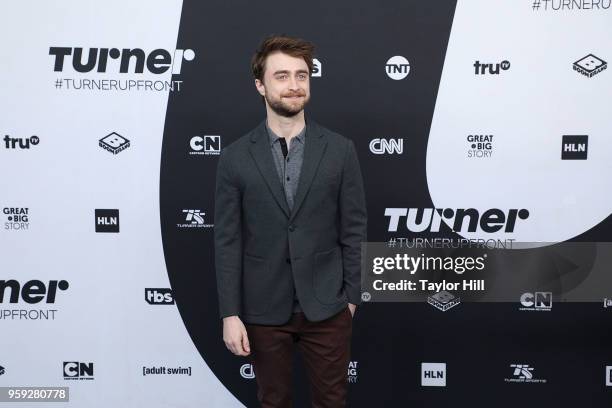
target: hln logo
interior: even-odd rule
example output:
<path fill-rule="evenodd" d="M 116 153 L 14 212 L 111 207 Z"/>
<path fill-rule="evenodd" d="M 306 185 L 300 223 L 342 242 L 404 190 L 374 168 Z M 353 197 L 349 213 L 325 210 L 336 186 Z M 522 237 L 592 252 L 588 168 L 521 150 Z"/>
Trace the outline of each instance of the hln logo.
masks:
<path fill-rule="evenodd" d="M 562 160 L 586 160 L 588 152 L 588 135 L 563 135 L 562 140 L 562 152 L 561 156 Z"/>
<path fill-rule="evenodd" d="M 119 209 L 95 209 L 95 228 L 96 232 L 111 233 L 119 233 Z"/>
<path fill-rule="evenodd" d="M 446 363 L 422 363 L 421 366 L 421 386 L 446 386 Z"/>
<path fill-rule="evenodd" d="M 369 145 L 370 151 L 374 154 L 381 155 L 386 153 L 389 154 L 403 154 L 403 139 L 384 139 L 376 138 L 371 141 Z"/>
<path fill-rule="evenodd" d="M 195 155 L 219 155 L 221 150 L 221 136 L 217 135 L 205 135 L 203 136 L 195 136 L 191 138 L 190 143 L 191 150 L 190 154 Z"/>
<path fill-rule="evenodd" d="M 94 373 L 94 363 L 70 362 L 63 362 L 63 369 L 64 379 L 71 380 L 89 380 L 93 379 Z"/>

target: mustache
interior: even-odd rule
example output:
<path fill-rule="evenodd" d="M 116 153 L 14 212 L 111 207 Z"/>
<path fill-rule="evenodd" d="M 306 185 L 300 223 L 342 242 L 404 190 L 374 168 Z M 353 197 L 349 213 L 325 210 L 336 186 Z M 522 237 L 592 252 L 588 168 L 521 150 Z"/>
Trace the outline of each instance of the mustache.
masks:
<path fill-rule="evenodd" d="M 281 96 L 285 97 L 289 97 L 300 96 L 305 97 L 306 95 L 307 94 L 303 91 L 299 91 L 297 92 L 290 92 L 283 95 Z"/>

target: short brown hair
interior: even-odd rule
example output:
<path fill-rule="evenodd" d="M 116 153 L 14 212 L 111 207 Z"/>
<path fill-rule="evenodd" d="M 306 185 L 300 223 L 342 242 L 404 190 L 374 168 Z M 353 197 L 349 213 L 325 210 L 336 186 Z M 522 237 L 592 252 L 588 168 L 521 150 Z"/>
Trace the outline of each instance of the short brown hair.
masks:
<path fill-rule="evenodd" d="M 253 56 L 251 62 L 252 71 L 254 78 L 262 80 L 265 70 L 265 62 L 267 57 L 274 52 L 281 52 L 297 58 L 303 58 L 308 67 L 309 73 L 312 73 L 313 65 L 314 45 L 310 42 L 297 38 L 281 35 L 274 35 L 263 40 L 256 52 Z"/>

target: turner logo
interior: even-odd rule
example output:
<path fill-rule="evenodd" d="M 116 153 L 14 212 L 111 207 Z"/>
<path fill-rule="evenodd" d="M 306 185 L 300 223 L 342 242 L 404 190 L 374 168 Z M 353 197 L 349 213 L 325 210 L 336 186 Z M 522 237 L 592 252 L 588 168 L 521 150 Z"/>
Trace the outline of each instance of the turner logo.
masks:
<path fill-rule="evenodd" d="M 30 149 L 30 147 L 35 146 L 39 144 L 40 140 L 38 136 L 32 136 L 29 138 L 13 138 L 5 134 L 4 140 L 6 149 Z"/>
<path fill-rule="evenodd" d="M 247 379 L 251 379 L 255 378 L 255 373 L 252 364 L 243 364 L 240 368 L 240 374 L 243 378 Z"/>
<path fill-rule="evenodd" d="M 370 151 L 374 154 L 380 155 L 385 154 L 403 154 L 403 139 L 383 139 L 377 138 L 370 141 L 369 147 Z"/>
<path fill-rule="evenodd" d="M 191 151 L 188 153 L 191 155 L 219 155 L 221 151 L 221 136 L 215 135 L 205 135 L 203 136 L 195 136 L 190 139 L 190 145 Z"/>
<path fill-rule="evenodd" d="M 320 61 L 316 58 L 314 58 L 313 61 L 313 69 L 311 75 L 313 77 L 321 77 L 322 75 L 322 65 Z"/>
<path fill-rule="evenodd" d="M 99 140 L 99 146 L 115 155 L 122 151 L 126 149 L 130 146 L 130 141 L 124 137 L 114 132 L 113 132 Z"/>
<path fill-rule="evenodd" d="M 19 303 L 20 299 L 24 302 L 30 304 L 35 304 L 43 302 L 49 304 L 55 303 L 58 290 L 65 291 L 69 288 L 69 283 L 65 280 L 51 280 L 46 286 L 43 281 L 37 280 L 31 280 L 26 282 L 22 285 L 16 280 L 0 280 L 0 303 L 6 303 L 7 298 L 9 303 L 14 304 Z M 8 291 L 8 296 L 6 297 Z"/>
<path fill-rule="evenodd" d="M 49 55 L 54 56 L 54 72 L 63 72 L 68 64 L 73 70 L 79 73 L 88 73 L 94 71 L 98 73 L 112 72 L 117 73 L 143 73 L 145 69 L 151 74 L 162 74 L 170 70 L 172 74 L 180 74 L 183 61 L 192 61 L 195 57 L 195 52 L 190 49 L 178 49 L 172 52 L 162 49 L 155 49 L 147 54 L 143 49 L 136 48 L 132 49 L 104 48 L 90 48 L 86 49 L 79 47 L 74 48 L 68 47 L 49 47 Z M 68 59 L 71 63 L 65 64 Z"/>
<path fill-rule="evenodd" d="M 94 363 L 70 362 L 63 362 L 63 375 L 65 380 L 94 380 Z"/>
<path fill-rule="evenodd" d="M 588 135 L 564 135 L 562 138 L 562 149 L 561 156 L 562 160 L 586 160 L 588 152 Z"/>
<path fill-rule="evenodd" d="M 513 233 L 518 219 L 525 220 L 529 217 L 529 211 L 525 209 L 510 209 L 506 211 L 499 209 L 488 209 L 481 214 L 477 209 L 471 208 L 465 209 L 399 208 L 386 208 L 384 216 L 389 217 L 388 232 L 397 232 L 401 220 L 408 232 L 439 232 L 443 224 L 447 227 L 452 227 L 452 231 L 457 233 L 474 232 L 494 233 L 502 230 L 506 233 Z"/>
<path fill-rule="evenodd" d="M 446 387 L 446 363 L 421 363 L 421 386 L 433 386 Z"/>
<path fill-rule="evenodd" d="M 119 233 L 119 209 L 95 209 L 95 231 L 101 233 Z"/>
<path fill-rule="evenodd" d="M 550 311 L 552 308 L 552 292 L 536 292 L 534 293 L 524 293 L 520 298 L 520 302 L 523 307 L 519 308 L 519 310 L 524 311 Z"/>
<path fill-rule="evenodd" d="M 405 57 L 401 56 L 392 56 L 387 62 L 385 66 L 386 73 L 388 77 L 394 80 L 401 80 L 407 77 L 410 71 L 410 63 Z"/>
<path fill-rule="evenodd" d="M 509 61 L 505 60 L 499 63 L 494 64 L 492 63 L 484 63 L 484 64 L 477 60 L 474 64 L 474 70 L 475 75 L 499 75 L 501 71 L 505 71 L 509 69 L 511 65 Z"/>
<path fill-rule="evenodd" d="M 603 60 L 592 54 L 588 54 L 588 55 L 584 57 L 573 63 L 573 70 L 574 70 L 583 75 L 590 78 L 601 72 L 607 68 L 607 62 Z"/>
<path fill-rule="evenodd" d="M 167 288 L 145 288 L 145 299 L 148 304 L 153 305 L 171 305 L 175 304 L 172 293 L 172 290 Z"/>

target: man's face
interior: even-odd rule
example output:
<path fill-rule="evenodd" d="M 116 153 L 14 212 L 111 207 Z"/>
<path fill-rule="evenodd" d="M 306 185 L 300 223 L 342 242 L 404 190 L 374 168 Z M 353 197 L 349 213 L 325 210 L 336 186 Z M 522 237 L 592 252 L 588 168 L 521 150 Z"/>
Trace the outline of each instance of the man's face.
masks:
<path fill-rule="evenodd" d="M 294 116 L 302 111 L 310 98 L 309 83 L 309 74 L 308 67 L 303 58 L 296 58 L 280 52 L 275 52 L 266 58 L 263 81 L 254 80 L 258 91 L 265 99 L 267 103 L 274 112 L 281 116 L 288 117 Z"/>

